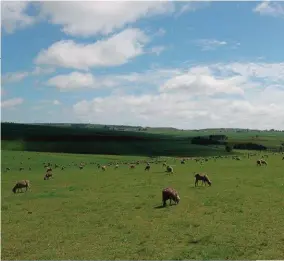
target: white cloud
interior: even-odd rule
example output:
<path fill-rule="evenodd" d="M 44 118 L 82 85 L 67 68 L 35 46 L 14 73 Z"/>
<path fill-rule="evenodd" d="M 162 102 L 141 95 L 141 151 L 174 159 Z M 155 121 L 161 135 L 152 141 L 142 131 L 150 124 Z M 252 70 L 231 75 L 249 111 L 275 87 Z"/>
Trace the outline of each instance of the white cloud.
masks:
<path fill-rule="evenodd" d="M 225 41 L 221 41 L 213 39 L 200 39 L 195 41 L 196 45 L 200 46 L 203 51 L 215 50 L 216 49 L 219 47 L 227 45 L 227 42 Z"/>
<path fill-rule="evenodd" d="M 51 14 L 51 21 L 60 24 L 64 24 L 63 30 L 67 33 L 83 36 L 95 35 L 96 33 L 108 34 L 114 31 L 114 30 L 122 28 L 127 22 L 134 22 L 141 17 L 151 15 L 167 12 L 167 11 L 172 9 L 172 4 L 165 2 L 156 2 L 146 1 L 144 2 L 72 2 L 72 4 L 63 2 L 54 4 L 50 2 L 43 4 L 43 11 Z M 73 16 L 75 11 L 79 15 Z"/>
<path fill-rule="evenodd" d="M 62 30 L 67 34 L 75 36 L 93 36 L 99 34 L 106 35 L 115 31 L 116 30 L 121 29 L 128 24 L 133 23 L 142 18 L 166 13 L 170 13 L 174 11 L 174 3 L 163 1 L 143 1 L 139 2 L 135 1 L 92 1 L 86 2 L 82 1 L 62 2 L 46 2 L 41 2 L 41 15 L 48 17 L 50 23 L 62 26 Z"/>
<path fill-rule="evenodd" d="M 82 101 L 75 104 L 73 108 L 75 113 L 79 119 L 85 122 L 93 122 L 105 124 L 124 124 L 124 118 L 131 124 L 146 126 L 173 126 L 181 128 L 196 128 L 219 127 L 268 128 L 283 128 L 284 122 L 281 123 L 281 119 L 284 119 L 284 114 L 283 105 L 279 104 L 267 105 L 257 101 L 241 100 L 215 99 L 204 97 L 197 100 L 181 94 L 174 93 L 170 94 L 146 95 L 139 96 L 125 95 L 127 96 L 115 95 L 103 98 L 98 98 L 88 101 Z M 284 93 L 282 92 L 280 97 L 284 98 Z M 273 93 L 271 89 L 269 94 Z"/>
<path fill-rule="evenodd" d="M 123 96 L 119 95 L 115 95 L 103 98 L 98 98 L 88 101 L 84 100 L 75 104 L 73 108 L 77 118 L 84 122 L 90 122 L 106 124 L 125 124 L 125 118 L 129 124 L 147 126 L 173 126 L 181 128 L 235 127 L 244 128 L 283 128 L 284 124 L 280 119 L 284 119 L 284 109 L 282 103 L 266 104 L 262 103 L 264 100 L 241 100 L 213 99 L 205 96 L 196 100 L 188 96 L 178 93 L 162 93 L 155 95 L 145 95 L 139 96 L 127 95 Z M 282 101 L 284 97 L 284 92 L 278 92 L 277 96 L 281 95 Z M 275 90 L 270 90 L 269 95 L 275 95 Z"/>
<path fill-rule="evenodd" d="M 33 75 L 49 74 L 53 73 L 54 71 L 55 73 L 55 69 L 53 68 L 42 68 L 37 66 L 31 73 Z"/>
<path fill-rule="evenodd" d="M 203 8 L 209 5 L 209 1 L 189 1 L 185 4 L 181 5 L 181 7 L 176 13 L 176 17 L 181 15 L 187 12 L 192 11 L 196 11 L 198 9 Z"/>
<path fill-rule="evenodd" d="M 186 92 L 190 94 L 203 95 L 203 94 L 210 95 L 221 93 L 226 94 L 236 94 L 243 95 L 244 91 L 242 90 L 241 86 L 243 79 L 240 77 L 232 77 L 225 79 L 218 79 L 211 75 L 207 74 L 199 74 L 190 72 L 185 74 L 175 77 L 169 80 L 162 86 L 161 86 L 160 90 L 166 92 L 172 91 L 176 92 L 177 91 L 181 91 Z"/>
<path fill-rule="evenodd" d="M 8 73 L 3 75 L 2 78 L 2 84 L 17 82 L 21 81 L 22 80 L 27 77 L 29 73 L 27 72 L 16 72 L 14 73 Z"/>
<path fill-rule="evenodd" d="M 35 67 L 35 69 L 34 70 L 30 72 L 26 71 L 18 72 L 10 72 L 3 75 L 1 81 L 2 79 L 2 84 L 5 84 L 18 82 L 24 79 L 29 76 L 35 75 L 48 74 L 53 73 L 55 70 L 52 68 L 47 68 Z"/>
<path fill-rule="evenodd" d="M 189 69 L 179 68 L 163 69 L 159 68 L 145 71 L 140 73 L 136 73 L 105 75 L 101 75 L 95 76 L 90 73 L 73 72 L 69 74 L 61 75 L 56 76 L 48 80 L 47 85 L 56 87 L 62 90 L 68 90 L 75 89 L 79 90 L 83 88 L 114 88 L 117 93 L 124 93 L 133 90 L 132 92 L 139 90 L 145 93 L 144 89 L 149 92 L 149 86 L 151 86 L 150 90 L 157 91 L 157 87 L 162 92 L 177 92 L 189 93 L 197 95 L 201 95 L 205 93 L 210 95 L 221 94 L 243 95 L 245 90 L 256 90 L 259 86 L 264 87 L 273 84 L 284 84 L 284 63 L 219 63 L 217 64 L 211 64 L 207 65 L 193 66 Z"/>
<path fill-rule="evenodd" d="M 213 68 L 217 69 L 223 72 L 224 73 L 234 73 L 239 74 L 245 77 L 253 77 L 269 81 L 272 83 L 274 82 L 283 81 L 282 83 L 284 83 L 284 62 L 282 63 L 240 63 L 237 62 L 233 63 L 227 63 L 229 64 L 220 63 L 213 66 Z"/>
<path fill-rule="evenodd" d="M 273 128 L 279 129 L 284 128 L 284 91 L 282 78 L 278 76 L 278 82 L 274 84 L 270 82 L 260 82 L 263 88 L 259 88 L 260 80 L 271 78 L 282 72 L 282 64 L 261 64 L 247 63 L 241 64 L 234 63 L 230 64 L 216 64 L 193 67 L 189 70 L 170 70 L 164 75 L 159 70 L 156 75 L 163 75 L 162 79 L 156 81 L 160 83 L 159 92 L 142 94 L 114 93 L 110 96 L 80 101 L 73 105 L 74 112 L 78 119 L 84 122 L 92 122 L 106 124 L 129 124 L 147 126 L 173 126 L 181 128 L 235 127 L 268 129 Z M 128 78 L 121 76 L 124 80 L 136 82 L 144 78 L 151 80 L 155 72 L 147 72 L 147 76 L 140 74 L 133 75 Z M 248 69 L 248 65 L 254 68 L 254 72 Z"/>
<path fill-rule="evenodd" d="M 86 1 L 74 1 L 68 2 L 44 1 L 40 2 L 22 1 L 2 1 L 2 25 L 7 33 L 12 33 L 18 29 L 22 29 L 38 22 L 46 20 L 50 23 L 55 25 L 59 25 L 64 33 L 72 36 L 87 37 L 98 35 L 107 35 L 132 24 L 141 19 L 161 15 L 177 13 L 179 15 L 189 11 L 194 11 L 201 7 L 207 6 L 208 2 L 175 3 L 170 1 Z M 37 12 L 33 16 L 26 13 L 29 5 L 34 8 L 33 12 Z"/>
<path fill-rule="evenodd" d="M 121 65 L 138 56 L 144 53 L 143 47 L 149 40 L 147 36 L 140 29 L 130 28 L 132 29 L 127 29 L 107 39 L 101 40 L 93 44 L 78 44 L 71 40 L 61 41 L 55 43 L 46 50 L 41 51 L 35 60 L 35 64 L 42 64 L 76 69 L 87 70 L 91 67 L 97 67 Z"/>
<path fill-rule="evenodd" d="M 24 28 L 31 25 L 35 23 L 35 18 L 28 15 L 25 12 L 30 2 L 26 1 L 1 1 L 1 24 L 7 33 L 13 33 L 15 30 Z"/>
<path fill-rule="evenodd" d="M 79 90 L 86 88 L 111 88 L 115 87 L 124 88 L 124 89 L 128 87 L 133 88 L 133 84 L 139 85 L 142 84 L 150 84 L 156 86 L 161 84 L 167 79 L 181 73 L 179 70 L 169 69 L 162 69 L 158 70 L 149 70 L 145 72 L 141 73 L 135 73 L 100 76 L 95 76 L 90 73 L 73 72 L 68 74 L 57 75 L 57 76 L 51 78 L 47 81 L 46 85 L 50 86 L 54 86 L 61 90 L 67 91 L 76 89 Z"/>
<path fill-rule="evenodd" d="M 23 103 L 24 100 L 21 98 L 11 98 L 13 99 L 6 100 L 2 102 L 1 103 L 1 107 L 4 108 L 12 108 Z"/>
<path fill-rule="evenodd" d="M 280 16 L 284 17 L 284 3 L 282 2 L 276 2 L 264 1 L 257 5 L 253 10 L 253 11 L 262 14 L 260 15 L 265 15 L 276 16 L 274 17 Z"/>
<path fill-rule="evenodd" d="M 52 86 L 54 86 L 62 90 L 70 89 L 74 89 L 88 87 L 93 87 L 95 83 L 95 79 L 92 74 L 88 73 L 84 74 L 85 73 L 76 72 L 72 72 L 72 73 L 65 75 L 59 75 L 52 78 L 47 81 L 47 85 Z"/>

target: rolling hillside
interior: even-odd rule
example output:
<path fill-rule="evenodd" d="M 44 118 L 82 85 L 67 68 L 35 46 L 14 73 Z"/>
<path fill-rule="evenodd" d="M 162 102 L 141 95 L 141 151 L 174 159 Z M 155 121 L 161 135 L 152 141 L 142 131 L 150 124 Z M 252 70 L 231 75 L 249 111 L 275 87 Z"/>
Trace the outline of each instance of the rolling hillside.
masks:
<path fill-rule="evenodd" d="M 7 150 L 54 152 L 79 153 L 86 154 L 138 155 L 149 156 L 201 156 L 224 155 L 228 154 L 224 149 L 226 144 L 244 144 L 251 143 L 261 145 L 268 149 L 275 150 L 279 150 L 284 142 L 284 136 L 283 132 L 269 132 L 247 131 L 240 132 L 221 130 L 196 130 L 192 131 L 188 130 L 183 131 L 169 128 L 150 128 L 133 131 L 128 130 L 142 128 L 136 127 L 119 126 L 120 130 L 116 130 L 113 126 L 81 124 L 27 124 L 1 123 L 1 130 L 2 149 Z M 228 138 L 224 141 L 217 141 L 212 143 L 210 139 L 208 144 L 192 144 L 193 137 L 201 137 L 207 139 L 211 135 L 224 135 Z M 241 149 L 247 149 L 244 145 Z"/>

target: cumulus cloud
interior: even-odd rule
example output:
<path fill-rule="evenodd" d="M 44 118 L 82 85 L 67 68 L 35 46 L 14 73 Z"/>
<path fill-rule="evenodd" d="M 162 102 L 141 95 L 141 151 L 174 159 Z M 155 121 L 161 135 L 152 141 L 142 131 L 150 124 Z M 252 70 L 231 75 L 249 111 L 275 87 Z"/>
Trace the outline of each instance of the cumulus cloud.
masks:
<path fill-rule="evenodd" d="M 243 99 L 239 100 L 221 99 L 213 99 L 205 96 L 201 97 L 197 100 L 188 96 L 176 93 L 162 93 L 155 95 L 147 95 L 137 96 L 131 95 L 121 96 L 115 95 L 103 98 L 97 98 L 88 101 L 86 100 L 76 103 L 73 108 L 77 118 L 84 122 L 92 122 L 106 124 L 124 124 L 124 118 L 129 123 L 134 125 L 151 126 L 173 126 L 181 128 L 203 128 L 214 127 L 218 128 L 223 127 L 256 128 L 264 129 L 267 128 L 283 128 L 284 122 L 280 122 L 284 117 L 284 109 L 282 103 L 276 103 L 264 104 L 262 101 L 255 99 L 251 101 Z M 281 95 L 282 101 L 284 97 L 284 92 L 278 92 L 277 96 Z M 275 90 L 270 89 L 269 94 L 275 95 Z"/>
<path fill-rule="evenodd" d="M 284 91 L 281 87 L 281 77 L 276 85 L 266 82 L 261 83 L 266 88 L 260 88 L 254 81 L 272 77 L 270 67 L 281 72 L 282 64 L 257 64 L 251 63 L 233 64 L 215 64 L 204 66 L 196 66 L 186 70 L 173 70 L 160 81 L 161 85 L 156 93 L 131 94 L 123 93 L 114 93 L 109 96 L 80 101 L 73 105 L 73 110 L 78 119 L 84 122 L 92 122 L 106 124 L 126 124 L 123 119 L 127 119 L 127 124 L 147 126 L 173 126 L 181 128 L 234 127 L 269 129 L 284 127 L 284 114 Z M 249 66 L 254 67 L 254 72 L 245 69 Z M 127 79 L 138 80 L 141 75 Z"/>
<path fill-rule="evenodd" d="M 123 124 L 124 118 L 133 125 L 152 126 L 175 126 L 181 128 L 196 128 L 219 127 L 268 128 L 283 128 L 283 123 L 280 119 L 284 119 L 284 114 L 283 105 L 275 103 L 266 105 L 259 101 L 218 99 L 212 99 L 208 97 L 202 97 L 197 100 L 185 95 L 172 93 L 173 94 L 163 94 L 135 96 L 131 95 L 121 96 L 111 96 L 103 98 L 97 98 L 87 101 L 86 100 L 76 103 L 73 108 L 75 113 L 79 119 L 85 122 L 91 121 L 92 122 L 107 124 Z M 276 94 L 281 96 L 283 100 L 284 92 Z"/>
<path fill-rule="evenodd" d="M 244 80 L 242 77 L 231 77 L 223 79 L 219 79 L 213 76 L 209 68 L 204 67 L 203 73 L 199 73 L 201 68 L 194 68 L 187 73 L 177 76 L 165 82 L 165 84 L 160 87 L 160 90 L 165 92 L 170 91 L 184 91 L 191 94 L 202 95 L 206 94 L 207 95 L 211 95 L 220 93 L 227 94 L 239 94 L 243 96 L 244 92 L 241 86 Z M 207 68 L 207 74 L 205 72 Z"/>
<path fill-rule="evenodd" d="M 25 28 L 35 23 L 35 17 L 30 16 L 26 14 L 26 10 L 30 2 L 26 1 L 1 1 L 1 22 L 2 26 L 7 33 L 12 33 L 16 30 Z"/>
<path fill-rule="evenodd" d="M 58 75 L 49 79 L 45 85 L 57 87 L 58 89 L 66 91 L 71 90 L 79 90 L 89 88 L 115 88 L 113 87 L 121 88 L 125 88 L 129 86 L 133 89 L 133 84 L 139 85 L 142 84 L 150 84 L 156 86 L 161 84 L 167 79 L 173 76 L 181 73 L 181 71 L 174 69 L 161 69 L 157 70 L 148 70 L 144 72 L 140 73 L 119 74 L 95 76 L 93 74 L 89 73 L 74 72 L 67 74 Z"/>
<path fill-rule="evenodd" d="M 28 72 L 16 72 L 14 73 L 10 73 L 4 74 L 1 80 L 1 81 L 3 85 L 7 83 L 9 83 L 18 82 L 22 80 L 28 76 Z"/>
<path fill-rule="evenodd" d="M 11 83 L 15 83 L 20 81 L 24 79 L 29 76 L 32 76 L 44 74 L 49 74 L 54 72 L 55 70 L 52 68 L 47 68 L 35 67 L 33 71 L 12 72 L 6 73 L 3 75 L 1 80 L 3 85 L 6 84 Z"/>
<path fill-rule="evenodd" d="M 88 73 L 84 74 L 85 73 L 76 72 L 72 72 L 72 73 L 65 75 L 59 75 L 52 78 L 47 81 L 47 85 L 52 86 L 54 86 L 62 90 L 67 89 L 73 89 L 89 87 L 96 87 L 94 86 L 95 82 L 95 79 L 92 74 Z"/>
<path fill-rule="evenodd" d="M 284 3 L 282 2 L 276 2 L 264 1 L 257 5 L 253 10 L 253 11 L 258 13 L 262 15 L 268 15 L 278 17 L 283 17 L 284 19 Z"/>
<path fill-rule="evenodd" d="M 166 1 L 143 1 L 139 2 L 135 1 L 115 1 L 111 2 L 107 1 L 92 1 L 86 2 L 82 1 L 62 2 L 46 2 L 41 2 L 41 16 L 47 16 L 50 23 L 62 26 L 62 31 L 67 34 L 74 36 L 79 36 L 83 37 L 92 36 L 99 34 L 106 35 L 111 33 L 116 30 L 121 29 L 125 26 L 135 22 L 139 19 L 146 17 L 174 12 L 174 3 Z"/>
<path fill-rule="evenodd" d="M 80 44 L 76 43 L 72 40 L 64 40 L 54 43 L 46 50 L 42 50 L 35 59 L 35 63 L 76 69 L 87 70 L 91 67 L 101 67 L 121 65 L 136 57 L 144 53 L 144 46 L 149 40 L 145 33 L 139 29 L 134 28 L 130 28 L 121 32 L 110 37 L 110 38 L 98 41 L 93 44 Z"/>
<path fill-rule="evenodd" d="M 222 72 L 226 74 L 237 74 L 241 75 L 245 77 L 251 77 L 258 78 L 263 80 L 267 80 L 272 83 L 280 81 L 284 81 L 284 62 L 282 63 L 243 63 L 236 62 L 234 63 L 219 63 L 213 66 L 213 68 L 217 69 Z"/>
<path fill-rule="evenodd" d="M 91 1 L 86 2 L 82 1 L 63 2 L 45 1 L 39 2 L 21 1 L 2 1 L 2 25 L 6 32 L 13 33 L 15 30 L 24 28 L 32 25 L 39 21 L 47 20 L 49 23 L 60 26 L 62 31 L 66 34 L 79 37 L 88 37 L 98 35 L 107 35 L 121 29 L 134 23 L 141 19 L 161 15 L 177 13 L 179 15 L 189 11 L 193 11 L 208 4 L 204 2 L 176 3 L 169 1 Z M 34 7 L 34 14 L 30 16 L 27 12 L 29 6 Z"/>
<path fill-rule="evenodd" d="M 184 68 L 154 69 L 138 73 L 103 75 L 96 76 L 90 73 L 73 72 L 68 74 L 55 76 L 47 81 L 47 85 L 56 87 L 66 91 L 76 89 L 95 88 L 99 89 L 108 88 L 115 88 L 115 93 L 126 93 L 138 91 L 143 93 L 148 92 L 181 92 L 185 94 L 196 95 L 231 95 L 244 96 L 244 91 L 249 90 L 254 91 L 272 85 L 279 88 L 284 84 L 284 63 L 218 63 L 198 66 L 193 66 L 189 69 Z"/>
<path fill-rule="evenodd" d="M 19 105 L 23 103 L 24 100 L 21 98 L 13 98 L 11 99 L 6 100 L 2 102 L 1 103 L 1 107 L 4 108 L 12 108 Z"/>

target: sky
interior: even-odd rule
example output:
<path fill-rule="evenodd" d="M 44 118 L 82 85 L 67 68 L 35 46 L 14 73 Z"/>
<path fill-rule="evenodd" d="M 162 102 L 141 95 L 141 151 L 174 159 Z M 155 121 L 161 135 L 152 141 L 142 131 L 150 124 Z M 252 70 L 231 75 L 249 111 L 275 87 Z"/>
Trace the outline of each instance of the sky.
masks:
<path fill-rule="evenodd" d="M 173 127 L 185 129 L 220 128 L 284 129 L 284 2 L 257 1 L 251 2 L 207 2 L 145 1 L 141 2 L 111 1 L 27 2 L 2 1 L 1 6 L 1 55 L 1 121 L 28 123 L 48 122 L 53 123 L 85 123 L 127 125 L 157 127 Z"/>

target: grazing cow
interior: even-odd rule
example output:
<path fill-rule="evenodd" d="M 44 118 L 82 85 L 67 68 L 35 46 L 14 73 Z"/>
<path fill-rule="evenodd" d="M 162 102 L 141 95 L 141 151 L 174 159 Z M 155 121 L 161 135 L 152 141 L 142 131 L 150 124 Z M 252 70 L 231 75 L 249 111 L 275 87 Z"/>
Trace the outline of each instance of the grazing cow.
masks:
<path fill-rule="evenodd" d="M 19 170 L 20 171 L 24 170 L 24 168 L 22 167 L 20 167 Z"/>
<path fill-rule="evenodd" d="M 22 193 L 22 189 L 25 188 L 26 188 L 26 192 L 30 186 L 30 184 L 29 180 L 20 180 L 22 181 L 18 181 L 13 188 L 12 190 L 15 194 L 20 188 Z"/>
<path fill-rule="evenodd" d="M 167 166 L 167 168 L 166 172 L 171 173 L 173 174 L 174 172 L 173 171 L 173 167 L 169 166 Z"/>
<path fill-rule="evenodd" d="M 198 181 L 201 180 L 203 185 L 204 183 L 206 187 L 206 182 L 210 187 L 212 184 L 212 182 L 211 182 L 206 174 L 202 175 L 203 174 L 196 173 L 194 177 L 195 177 L 195 186 L 199 185 L 198 184 Z"/>
<path fill-rule="evenodd" d="M 115 166 L 115 168 L 116 170 L 119 166 L 117 163 Z"/>
<path fill-rule="evenodd" d="M 44 180 L 49 180 L 50 177 L 53 177 L 53 174 L 51 172 L 47 172 L 44 177 Z"/>
<path fill-rule="evenodd" d="M 261 165 L 261 160 L 257 160 L 257 166 L 261 166 L 262 164 Z"/>
<path fill-rule="evenodd" d="M 130 165 L 130 168 L 133 169 L 135 168 L 135 165 Z"/>
<path fill-rule="evenodd" d="M 106 166 L 105 165 L 101 167 L 104 172 L 106 170 Z"/>
<path fill-rule="evenodd" d="M 150 169 L 150 165 L 147 165 L 145 168 L 145 172 L 146 170 L 149 171 Z"/>
<path fill-rule="evenodd" d="M 46 170 L 47 172 L 51 172 L 52 170 L 52 168 L 51 167 L 47 167 Z"/>
<path fill-rule="evenodd" d="M 261 164 L 267 165 L 267 162 L 263 159 L 259 160 L 261 161 Z"/>
<path fill-rule="evenodd" d="M 180 196 L 179 196 L 177 191 L 174 189 L 169 187 L 162 190 L 162 198 L 164 208 L 166 205 L 166 201 L 169 200 L 170 200 L 170 205 L 172 204 L 172 200 L 177 204 L 178 204 L 180 200 Z"/>

